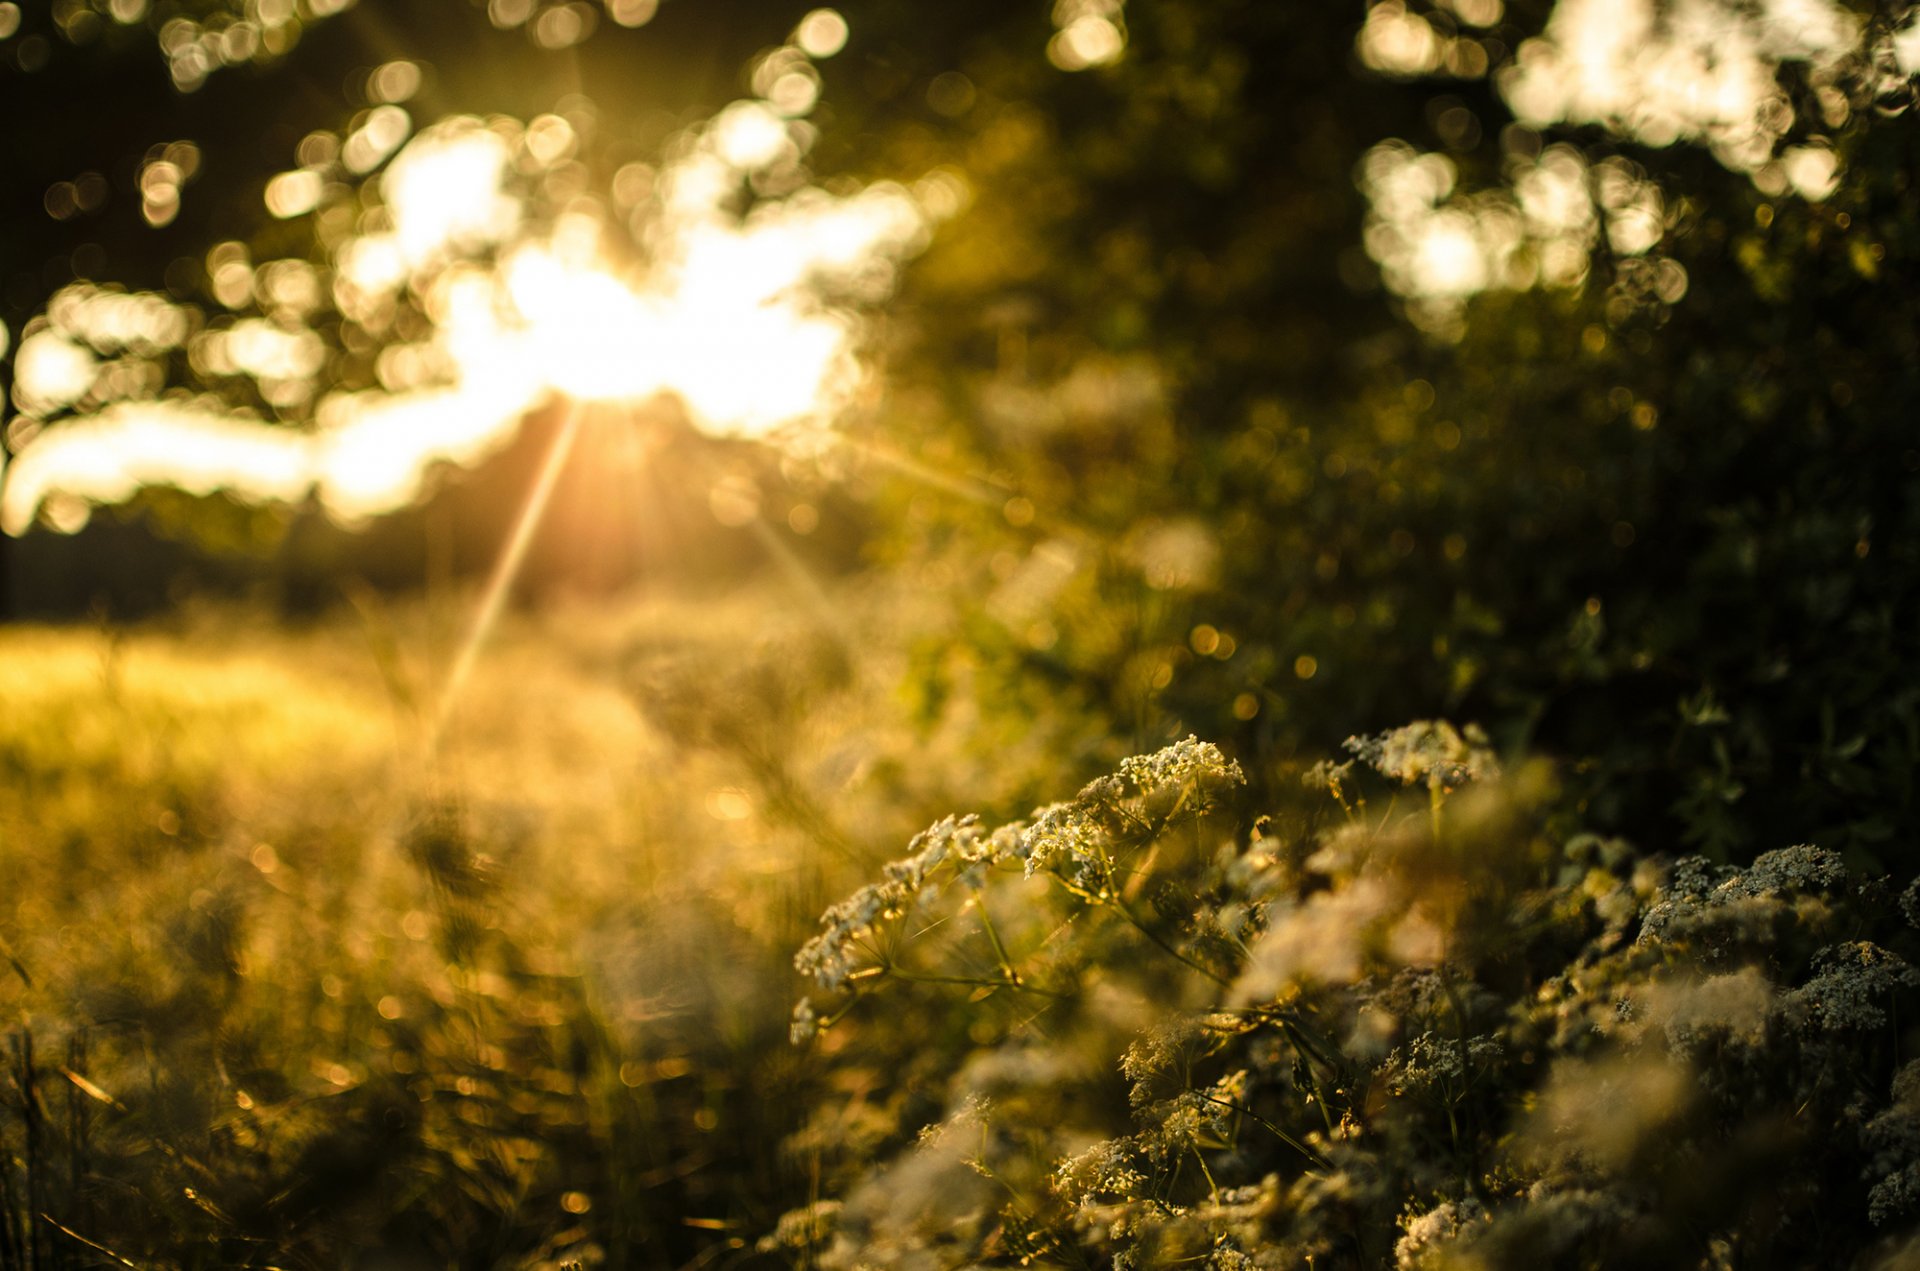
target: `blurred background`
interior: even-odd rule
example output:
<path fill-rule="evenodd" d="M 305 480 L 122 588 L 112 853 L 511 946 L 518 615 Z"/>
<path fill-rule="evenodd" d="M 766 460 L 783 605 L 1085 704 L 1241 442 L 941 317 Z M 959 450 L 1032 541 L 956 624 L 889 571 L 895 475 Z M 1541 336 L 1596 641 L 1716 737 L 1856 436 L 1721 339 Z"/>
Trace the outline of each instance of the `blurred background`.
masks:
<path fill-rule="evenodd" d="M 1885 871 L 1919 834 L 1920 694 L 1912 680 L 1920 601 L 1914 89 L 1920 34 L 1905 6 L 1820 0 L 1366 0 L 1298 7 L 1239 0 L 791 4 L 762 0 L 39 0 L 0 3 L 0 109 L 9 126 L 0 241 L 0 1036 L 7 1038 L 0 1266 L 660 1266 L 813 1256 L 759 1244 L 787 1210 L 834 1193 L 927 1120 L 939 1066 L 975 1042 L 957 1017 L 916 1038 L 881 1029 L 832 1056 L 787 1048 L 792 956 L 824 906 L 948 812 L 1014 817 L 1134 755 L 1197 732 L 1244 765 L 1253 807 L 1297 797 L 1300 774 L 1350 735 L 1443 715 L 1556 766 L 1555 825 L 1734 863 L 1804 840 Z"/>

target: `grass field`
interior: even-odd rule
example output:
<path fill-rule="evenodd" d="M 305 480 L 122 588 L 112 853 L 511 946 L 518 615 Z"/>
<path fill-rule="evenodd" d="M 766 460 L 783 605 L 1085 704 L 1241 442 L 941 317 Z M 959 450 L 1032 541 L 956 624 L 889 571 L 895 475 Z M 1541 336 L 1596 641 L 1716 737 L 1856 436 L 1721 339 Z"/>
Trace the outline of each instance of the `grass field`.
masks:
<path fill-rule="evenodd" d="M 0 945 L 11 967 L 0 989 L 10 1082 L 0 1086 L 0 1131 L 18 1160 L 0 1265 L 95 1265 L 103 1249 L 132 1263 L 332 1265 L 373 1251 L 393 1265 L 548 1265 L 640 1248 L 648 1265 L 739 1247 L 808 1195 L 808 1162 L 782 1151 L 810 1073 L 786 1041 L 792 954 L 836 885 L 908 830 L 927 775 L 876 766 L 890 710 L 876 671 L 805 627 L 770 627 L 762 597 L 512 618 L 485 653 L 437 748 L 428 741 L 436 668 L 446 665 L 446 626 L 423 607 L 389 614 L 373 602 L 299 631 L 238 611 L 203 612 L 148 629 L 18 628 L 0 632 Z"/>

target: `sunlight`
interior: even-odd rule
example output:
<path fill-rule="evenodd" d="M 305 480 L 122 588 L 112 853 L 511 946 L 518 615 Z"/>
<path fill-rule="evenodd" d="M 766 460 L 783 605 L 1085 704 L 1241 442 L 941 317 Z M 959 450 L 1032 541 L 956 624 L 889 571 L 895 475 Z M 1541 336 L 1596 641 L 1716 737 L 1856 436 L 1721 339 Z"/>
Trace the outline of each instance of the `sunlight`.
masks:
<path fill-rule="evenodd" d="M 1618 268 L 1617 304 L 1674 303 L 1687 289 L 1685 270 L 1660 251 L 1678 213 L 1637 163 L 1620 154 L 1594 162 L 1565 142 L 1540 147 L 1539 132 L 1566 124 L 1597 125 L 1656 149 L 1682 143 L 1699 144 L 1769 197 L 1792 193 L 1815 203 L 1834 196 L 1843 175 L 1841 158 L 1826 130 L 1842 128 L 1854 108 L 1843 85 L 1863 58 L 1907 74 L 1920 59 L 1914 32 L 1880 32 L 1832 0 L 1559 0 L 1539 35 L 1521 42 L 1493 82 L 1521 127 L 1506 145 L 1504 181 L 1476 191 L 1457 189 L 1454 161 L 1391 139 L 1370 150 L 1357 175 L 1370 204 L 1364 241 L 1389 290 L 1409 302 L 1408 315 L 1431 335 L 1458 339 L 1466 299 L 1487 289 L 1580 288 L 1603 238 Z M 1357 43 L 1362 62 L 1377 72 L 1402 78 L 1430 75 L 1445 62 L 1449 73 L 1472 79 L 1485 71 L 1453 65 L 1444 50 L 1462 47 L 1469 37 L 1446 35 L 1400 0 L 1375 0 Z M 1779 82 L 1786 63 L 1800 63 L 1819 103 L 1816 117 L 1798 108 Z M 1501 4 L 1446 5 L 1467 25 L 1499 18 Z"/>
<path fill-rule="evenodd" d="M 584 413 L 577 404 L 569 409 L 548 450 L 503 551 L 495 562 L 477 612 L 456 655 L 451 670 L 439 694 L 427 740 L 428 750 L 437 749 L 453 712 L 462 697 L 482 649 L 498 621 L 508 595 L 577 439 Z"/>
<path fill-rule="evenodd" d="M 576 196 L 554 222 L 536 227 L 515 179 L 571 160 L 579 140 L 559 114 L 529 122 L 455 116 L 400 142 L 410 122 L 396 106 L 377 109 L 346 144 L 365 134 L 367 155 L 399 147 L 378 180 L 379 201 L 332 251 L 330 272 L 296 259 L 259 266 L 212 252 L 208 271 L 229 308 L 263 307 L 264 315 L 214 319 L 188 342 L 195 370 L 211 378 L 246 381 L 288 421 L 272 424 L 209 393 L 189 400 L 161 392 L 167 371 L 156 354 L 115 392 L 106 387 L 108 346 L 53 307 L 16 352 L 16 452 L 0 492 L 0 530 L 18 535 L 55 504 L 54 528 L 78 529 L 90 505 L 123 501 L 148 484 L 204 494 L 222 490 L 245 502 L 296 502 L 312 493 L 334 518 L 351 524 L 417 500 L 435 463 L 475 464 L 507 442 L 527 413 L 551 398 L 635 408 L 664 395 L 678 399 L 697 428 L 717 434 L 763 436 L 788 425 L 828 423 L 859 384 L 858 321 L 819 297 L 818 288 L 873 303 L 891 291 L 898 261 L 920 249 L 932 222 L 952 209 L 886 182 L 838 195 L 808 186 L 740 217 L 729 207 L 744 178 L 798 164 L 812 135 L 766 101 L 746 100 L 720 111 L 659 171 L 644 268 L 620 268 L 607 204 Z M 384 342 L 377 365 L 382 390 L 326 389 L 334 356 L 319 331 L 326 294 L 343 317 L 374 333 L 386 330 L 410 295 L 433 321 L 424 339 Z M 314 175 L 276 177 L 264 194 L 270 212 L 292 215 L 317 198 Z M 795 35 L 822 57 L 845 41 L 844 20 L 819 10 Z M 117 305 L 175 310 L 160 298 L 100 291 Z"/>
<path fill-rule="evenodd" d="M 1592 165 L 1579 151 L 1562 143 L 1546 147 L 1537 157 L 1510 159 L 1507 186 L 1468 194 L 1456 190 L 1456 166 L 1444 155 L 1420 153 L 1401 141 L 1387 141 L 1369 151 L 1360 168 L 1360 183 L 1370 202 L 1364 242 L 1389 289 L 1411 302 L 1410 317 L 1435 334 L 1457 333 L 1463 301 L 1487 289 L 1576 288 L 1588 277 L 1593 251 L 1604 237 L 1617 261 L 1645 262 L 1651 291 L 1670 303 L 1685 291 L 1684 270 L 1657 255 L 1666 231 L 1666 207 L 1660 188 L 1628 161 L 1615 155 Z M 1811 188 L 1821 177 L 1820 152 L 1800 165 Z"/>
<path fill-rule="evenodd" d="M 31 522 L 15 509 L 31 509 L 55 495 L 105 502 L 125 501 L 144 485 L 164 483 L 198 495 L 227 488 L 244 500 L 296 500 L 312 484 L 309 437 L 288 430 L 265 428 L 188 402 L 119 403 L 95 416 L 40 433 L 7 475 L 6 506 L 8 532 L 19 533 Z"/>
<path fill-rule="evenodd" d="M 1555 9 L 1543 36 L 1521 44 L 1513 69 L 1501 77 L 1500 90 L 1521 121 L 1537 128 L 1560 122 L 1603 123 L 1656 147 L 1700 138 L 1729 169 L 1754 172 L 1771 164 L 1777 142 L 1787 134 L 1795 116 L 1774 78 L 1780 62 L 1807 62 L 1817 82 L 1861 48 L 1865 24 L 1829 0 L 1771 0 L 1746 8 L 1708 0 L 1672 5 L 1657 16 L 1652 0 L 1564 0 Z"/>
<path fill-rule="evenodd" d="M 505 239 L 518 224 L 522 209 L 502 188 L 513 155 L 506 140 L 472 120 L 456 119 L 427 130 L 383 174 L 381 186 L 394 222 L 393 236 L 408 263 L 418 268 L 443 251 L 470 250 Z"/>

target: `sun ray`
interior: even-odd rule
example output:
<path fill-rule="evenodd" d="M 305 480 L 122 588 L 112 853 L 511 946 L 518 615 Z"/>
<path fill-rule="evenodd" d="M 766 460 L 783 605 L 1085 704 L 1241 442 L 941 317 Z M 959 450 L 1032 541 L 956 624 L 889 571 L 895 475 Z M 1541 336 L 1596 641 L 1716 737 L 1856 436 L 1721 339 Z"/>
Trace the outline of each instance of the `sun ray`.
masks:
<path fill-rule="evenodd" d="M 854 633 L 850 630 L 840 610 L 804 560 L 757 514 L 748 523 L 749 529 L 806 604 L 819 626 L 850 650 L 855 644 Z"/>
<path fill-rule="evenodd" d="M 875 461 L 945 492 L 988 506 L 1000 506 L 1015 492 L 980 478 L 960 477 L 940 470 L 893 448 L 840 433 L 831 435 L 836 444 L 861 456 Z"/>
<path fill-rule="evenodd" d="M 473 620 L 438 699 L 428 739 L 428 752 L 437 752 L 446 727 L 472 673 L 479 654 L 496 623 L 581 428 L 585 407 L 570 401 L 512 531 L 494 567 Z"/>

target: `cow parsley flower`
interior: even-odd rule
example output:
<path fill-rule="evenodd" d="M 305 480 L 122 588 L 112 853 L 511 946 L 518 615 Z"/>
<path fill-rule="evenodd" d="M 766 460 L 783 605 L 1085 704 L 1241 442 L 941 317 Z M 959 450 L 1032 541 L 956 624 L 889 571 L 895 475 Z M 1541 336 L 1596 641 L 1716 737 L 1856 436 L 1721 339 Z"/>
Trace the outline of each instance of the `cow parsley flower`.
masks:
<path fill-rule="evenodd" d="M 1683 858 L 1670 869 L 1669 877 L 1643 915 L 1640 941 L 1675 941 L 1703 934 L 1719 942 L 1765 936 L 1783 903 L 1798 896 L 1825 897 L 1843 890 L 1849 878 L 1839 854 L 1807 844 L 1763 853 L 1745 870 L 1714 866 L 1700 857 Z"/>
<path fill-rule="evenodd" d="M 1446 1201 L 1419 1215 L 1409 1215 L 1403 1220 L 1402 1233 L 1394 1248 L 1395 1266 L 1401 1271 L 1410 1271 L 1423 1265 L 1428 1257 L 1442 1247 L 1486 1225 L 1489 1220 L 1487 1209 L 1476 1198 L 1469 1196 L 1457 1201 Z"/>
<path fill-rule="evenodd" d="M 1047 872 L 1086 894 L 1099 893 L 1103 901 L 1133 830 L 1150 825 L 1157 831 L 1204 814 L 1220 787 L 1245 783 L 1243 771 L 1214 746 L 1191 737 L 1154 753 L 1125 759 L 1114 774 L 1090 782 L 1075 799 L 1036 810 L 1031 819 L 986 831 L 977 815 L 945 817 L 912 838 L 905 856 L 884 866 L 881 881 L 867 885 L 824 911 L 820 931 L 795 954 L 794 967 L 829 992 L 841 992 L 878 966 L 872 938 L 878 928 L 937 898 L 941 886 L 955 880 L 978 890 L 994 867 L 1019 862 L 1028 876 Z M 1162 803 L 1150 816 L 1142 816 L 1140 805 Z"/>
<path fill-rule="evenodd" d="M 1848 875 L 1840 854 L 1811 845 L 1799 845 L 1762 853 L 1749 867 L 1724 881 L 1717 890 L 1733 896 L 1772 896 L 1788 893 L 1836 891 L 1845 885 Z"/>
<path fill-rule="evenodd" d="M 812 1040 L 819 1033 L 819 1024 L 809 998 L 803 996 L 793 1009 L 790 1027 L 790 1039 L 793 1045 L 802 1045 Z"/>
<path fill-rule="evenodd" d="M 1920 1060 L 1906 1064 L 1893 1078 L 1893 1104 L 1871 1120 L 1862 1131 L 1862 1145 L 1873 1154 L 1862 1177 L 1873 1182 L 1869 1195 L 1869 1220 L 1879 1226 L 1907 1215 L 1920 1205 Z"/>
<path fill-rule="evenodd" d="M 1130 757 L 1121 761 L 1116 776 L 1143 795 L 1151 796 L 1167 789 L 1186 787 L 1204 787 L 1211 784 L 1244 785 L 1244 774 L 1237 763 L 1227 759 L 1217 747 L 1190 736 L 1151 755 Z"/>
<path fill-rule="evenodd" d="M 1380 1067 L 1380 1074 L 1395 1094 L 1418 1094 L 1431 1092 L 1458 1093 L 1472 1073 L 1483 1072 L 1504 1057 L 1504 1047 L 1496 1038 L 1482 1035 L 1468 1038 L 1464 1052 L 1458 1039 L 1427 1031 L 1410 1040 L 1405 1047 L 1394 1049 Z"/>
<path fill-rule="evenodd" d="M 1156 1088 L 1180 1076 L 1193 1043 L 1205 1033 L 1202 1022 L 1191 1015 L 1179 1015 L 1164 1024 L 1151 1028 L 1128 1046 L 1120 1061 L 1121 1073 L 1131 1082 L 1130 1101 L 1136 1108 L 1151 1101 Z"/>
<path fill-rule="evenodd" d="M 1030 877 L 1037 872 L 1057 873 L 1078 887 L 1093 888 L 1104 884 L 1112 867 L 1107 852 L 1108 834 L 1105 827 L 1079 802 L 1056 804 L 1037 810 L 1031 822 L 1020 836 L 1019 854 L 1024 858 L 1026 874 Z"/>
<path fill-rule="evenodd" d="M 1818 951 L 1813 957 L 1814 977 L 1787 997 L 1794 1005 L 1803 1006 L 1823 1030 L 1831 1032 L 1880 1028 L 1888 1022 L 1883 1002 L 1898 989 L 1920 986 L 1920 972 L 1897 955 L 1868 941 L 1854 941 L 1832 945 Z"/>
<path fill-rule="evenodd" d="M 977 883 L 984 870 L 1002 859 L 1013 844 L 1008 835 L 982 833 L 978 815 L 970 814 L 961 817 L 948 816 L 909 840 L 909 856 L 882 867 L 888 879 L 916 894 L 925 889 L 938 869 L 949 864 L 966 880 Z"/>
<path fill-rule="evenodd" d="M 1898 902 L 1902 914 L 1911 926 L 1920 927 L 1920 877 L 1916 877 L 1902 893 Z"/>
<path fill-rule="evenodd" d="M 1138 1167 L 1136 1150 L 1129 1139 L 1113 1139 L 1096 1143 L 1079 1154 L 1065 1158 L 1056 1166 L 1053 1177 L 1054 1188 L 1062 1195 L 1076 1204 L 1085 1205 L 1101 1197 L 1130 1198 L 1146 1186 L 1148 1176 Z"/>
<path fill-rule="evenodd" d="M 1444 787 L 1456 787 L 1469 781 L 1496 778 L 1500 770 L 1485 733 L 1473 724 L 1460 731 L 1446 721 L 1420 720 L 1376 735 L 1348 737 L 1344 748 L 1356 758 L 1392 780 L 1405 784 L 1434 780 Z"/>
<path fill-rule="evenodd" d="M 794 967 L 829 991 L 840 991 L 861 964 L 859 943 L 879 922 L 902 914 L 915 893 L 903 883 L 892 879 L 882 883 L 869 884 L 828 909 L 822 916 L 822 931 L 806 943 L 795 956 Z"/>

